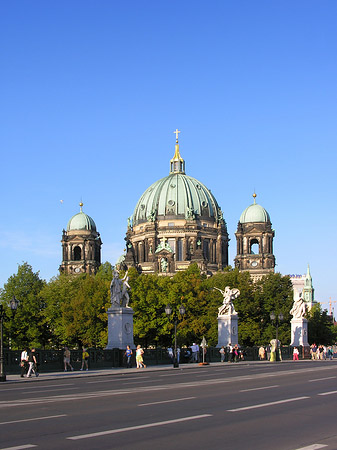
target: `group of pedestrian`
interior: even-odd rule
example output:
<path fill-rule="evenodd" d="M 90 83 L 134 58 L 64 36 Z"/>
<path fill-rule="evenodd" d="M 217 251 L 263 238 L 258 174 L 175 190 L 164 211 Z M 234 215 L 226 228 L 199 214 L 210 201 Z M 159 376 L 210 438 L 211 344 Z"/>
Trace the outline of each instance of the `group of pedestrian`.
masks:
<path fill-rule="evenodd" d="M 174 351 L 172 347 L 168 347 L 167 350 L 169 356 L 173 364 L 175 358 Z M 177 346 L 176 355 L 177 362 L 179 365 L 180 361 L 180 353 L 181 351 L 179 346 Z"/>
<path fill-rule="evenodd" d="M 310 347 L 310 351 L 311 359 L 314 360 L 325 360 L 327 359 L 332 360 L 333 358 L 333 350 L 331 346 L 317 345 L 315 344 L 317 343 L 313 343 Z"/>
<path fill-rule="evenodd" d="M 72 371 L 74 371 L 74 367 L 71 364 L 71 353 L 68 347 L 64 347 L 63 357 L 64 367 L 64 372 L 67 372 L 68 368 Z M 84 347 L 82 350 L 82 361 L 80 371 L 86 370 L 87 372 L 89 369 L 89 363 L 88 365 L 90 355 L 89 354 L 87 350 L 88 349 Z"/>
<path fill-rule="evenodd" d="M 221 362 L 225 362 L 227 359 L 227 361 L 232 363 L 241 361 L 245 359 L 245 352 L 237 345 L 239 344 L 232 345 L 230 342 L 227 347 L 222 346 L 219 351 L 220 355 L 220 358 Z"/>
<path fill-rule="evenodd" d="M 33 374 L 37 377 L 39 376 L 38 369 L 38 364 L 36 356 L 35 348 L 30 349 L 32 350 L 25 349 L 22 351 L 20 359 L 21 373 L 20 377 L 25 377 L 29 378 Z"/>
<path fill-rule="evenodd" d="M 144 351 L 141 345 L 137 345 L 135 354 L 136 358 L 136 368 L 138 369 L 142 368 L 146 368 L 143 358 Z M 125 359 L 127 368 L 132 368 L 132 359 L 133 351 L 130 346 L 131 345 L 127 345 L 126 350 L 124 354 Z"/>

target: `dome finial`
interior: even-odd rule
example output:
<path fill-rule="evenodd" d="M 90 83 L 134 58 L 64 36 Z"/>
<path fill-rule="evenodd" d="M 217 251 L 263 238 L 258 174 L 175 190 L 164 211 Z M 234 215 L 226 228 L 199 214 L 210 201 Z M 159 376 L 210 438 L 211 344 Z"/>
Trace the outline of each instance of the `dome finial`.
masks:
<path fill-rule="evenodd" d="M 82 210 L 83 204 L 82 200 L 79 204 L 80 208 L 80 212 L 84 212 Z"/>
<path fill-rule="evenodd" d="M 173 158 L 171 159 L 170 164 L 170 173 L 185 173 L 185 163 L 183 159 L 182 159 L 180 155 L 178 139 L 178 135 L 180 132 L 177 128 L 174 132 L 176 135 L 175 153 Z"/>
<path fill-rule="evenodd" d="M 256 200 L 257 194 L 255 193 L 255 189 L 254 192 L 252 196 L 253 196 L 254 200 L 254 204 L 256 204 Z"/>

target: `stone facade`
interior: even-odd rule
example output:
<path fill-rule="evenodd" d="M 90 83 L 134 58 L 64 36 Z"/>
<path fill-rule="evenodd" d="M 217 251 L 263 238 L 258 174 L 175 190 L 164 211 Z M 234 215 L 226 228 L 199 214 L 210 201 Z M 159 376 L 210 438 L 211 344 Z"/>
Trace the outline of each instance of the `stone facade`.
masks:
<path fill-rule="evenodd" d="M 237 243 L 237 254 L 235 260 L 235 267 L 239 268 L 240 271 L 249 271 L 254 280 L 260 279 L 264 275 L 270 272 L 274 272 L 275 264 L 275 257 L 273 253 L 273 245 L 274 231 L 271 227 L 270 221 L 262 223 L 239 223 L 238 226 L 236 234 L 235 232 Z"/>

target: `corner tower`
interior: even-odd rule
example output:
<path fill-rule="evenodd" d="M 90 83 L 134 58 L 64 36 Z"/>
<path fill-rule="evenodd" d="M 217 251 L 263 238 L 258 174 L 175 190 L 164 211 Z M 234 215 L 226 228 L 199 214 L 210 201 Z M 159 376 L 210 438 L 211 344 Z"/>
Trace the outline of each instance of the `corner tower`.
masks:
<path fill-rule="evenodd" d="M 96 225 L 93 219 L 82 211 L 83 204 L 81 201 L 80 206 L 80 212 L 72 217 L 69 221 L 67 227 L 67 231 L 63 230 L 62 239 L 62 247 L 63 251 L 62 262 L 59 269 L 61 273 L 73 274 L 87 273 L 92 274 L 96 273 L 101 263 L 101 247 L 102 243 L 99 234 L 96 229 Z"/>
<path fill-rule="evenodd" d="M 172 275 L 178 271 L 185 270 L 192 262 L 196 262 L 202 271 L 212 273 L 222 269 L 228 265 L 228 237 L 227 228 L 221 209 L 211 191 L 201 182 L 185 174 L 185 162 L 180 154 L 178 135 L 180 131 L 176 130 L 175 154 L 170 161 L 170 170 L 169 175 L 153 183 L 141 196 L 128 223 L 128 227 L 125 240 L 127 251 L 124 262 L 128 266 L 136 266 L 141 272 L 148 273 L 158 272 L 163 275 Z"/>
<path fill-rule="evenodd" d="M 275 257 L 273 254 L 273 243 L 274 233 L 268 212 L 260 205 L 256 203 L 256 194 L 253 193 L 254 203 L 244 210 L 240 217 L 236 234 L 237 246 L 237 255 L 235 259 L 235 266 L 241 271 L 249 271 L 254 280 L 258 279 L 270 272 L 274 272 L 275 264 Z"/>

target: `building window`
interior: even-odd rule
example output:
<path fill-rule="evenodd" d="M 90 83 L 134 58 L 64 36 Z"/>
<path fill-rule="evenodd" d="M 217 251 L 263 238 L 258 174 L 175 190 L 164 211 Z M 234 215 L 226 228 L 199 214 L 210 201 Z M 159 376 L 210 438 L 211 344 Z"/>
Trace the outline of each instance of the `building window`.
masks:
<path fill-rule="evenodd" d="M 207 223 L 203 223 L 203 227 L 207 228 L 206 227 L 208 226 Z"/>
<path fill-rule="evenodd" d="M 178 261 L 182 261 L 183 259 L 183 242 L 182 238 L 179 238 L 177 243 L 177 247 L 176 260 Z"/>
<path fill-rule="evenodd" d="M 168 244 L 170 247 L 173 253 L 175 253 L 176 250 L 175 247 L 176 240 L 174 238 L 170 238 L 169 240 L 168 238 Z"/>
<path fill-rule="evenodd" d="M 203 250 L 204 258 L 207 260 L 209 260 L 209 241 L 208 239 L 204 239 L 203 244 Z"/>
<path fill-rule="evenodd" d="M 81 259 L 81 248 L 78 246 L 77 245 L 74 249 L 74 260 L 76 261 L 80 261 Z"/>
<path fill-rule="evenodd" d="M 174 227 L 175 225 L 175 223 L 171 222 L 169 222 L 168 225 L 170 227 Z"/>
<path fill-rule="evenodd" d="M 259 243 L 257 239 L 252 239 L 250 243 L 250 254 L 259 254 Z"/>

